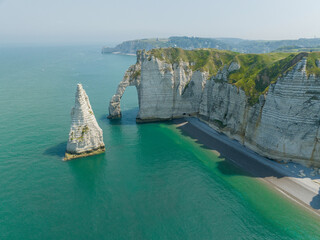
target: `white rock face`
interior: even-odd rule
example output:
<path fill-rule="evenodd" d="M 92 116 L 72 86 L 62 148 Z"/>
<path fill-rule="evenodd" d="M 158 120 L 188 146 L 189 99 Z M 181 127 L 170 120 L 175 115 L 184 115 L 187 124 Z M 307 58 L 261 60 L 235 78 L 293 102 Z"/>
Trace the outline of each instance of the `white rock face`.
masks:
<path fill-rule="evenodd" d="M 207 83 L 206 87 L 204 90 L 202 100 L 200 106 L 199 112 L 199 116 L 204 120 L 208 122 L 213 124 L 220 129 L 224 129 L 224 131 L 230 131 L 230 134 L 237 135 L 236 139 L 241 140 L 241 138 L 244 134 L 245 128 L 246 116 L 248 113 L 247 102 L 247 98 L 245 92 L 239 89 L 233 85 L 211 79 Z"/>
<path fill-rule="evenodd" d="M 277 83 L 270 86 L 268 94 L 259 98 L 259 102 L 253 106 L 249 104 L 248 99 L 244 91 L 228 83 L 228 76 L 230 72 L 238 70 L 241 66 L 235 62 L 222 68 L 215 76 L 208 80 L 208 73 L 196 71 L 194 73 L 188 63 L 169 64 L 143 52 L 138 57 L 137 67 L 140 71 L 139 83 L 132 81 L 137 88 L 139 100 L 139 109 L 138 120 L 143 121 L 160 120 L 176 118 L 188 115 L 196 115 L 215 129 L 242 143 L 242 144 L 264 156 L 277 160 L 293 161 L 312 166 L 320 166 L 320 133 L 319 129 L 320 123 L 320 79 L 313 75 L 307 76 L 306 69 L 306 57 L 299 61 L 292 70 L 283 77 L 278 79 Z M 131 79 L 134 74 L 129 68 L 127 79 Z M 120 112 L 120 98 L 119 107 L 116 112 Z"/>
<path fill-rule="evenodd" d="M 71 114 L 72 121 L 67 146 L 65 158 L 64 160 L 68 160 L 73 158 L 82 157 L 86 156 L 100 153 L 105 151 L 105 145 L 103 141 L 103 133 L 97 122 L 90 104 L 89 99 L 86 93 L 81 84 L 77 84 L 77 91 L 75 97 L 75 105 L 72 109 Z"/>
<path fill-rule="evenodd" d="M 260 96 L 259 103 L 252 106 L 248 105 L 248 100 L 243 90 L 239 89 L 232 85 L 222 82 L 217 82 L 213 79 L 209 80 L 204 91 L 199 113 L 200 118 L 208 122 L 210 126 L 226 134 L 230 137 L 236 139 L 246 146 L 262 155 L 273 159 L 299 162 L 306 165 L 320 166 L 320 147 L 319 143 L 320 135 L 319 131 L 320 121 L 320 79 L 313 76 L 308 77 L 306 73 L 306 57 L 296 64 L 293 70 L 288 72 L 284 77 L 279 79 L 276 84 L 270 86 L 269 91 L 267 96 Z"/>
<path fill-rule="evenodd" d="M 262 111 L 260 123 L 256 126 L 256 132 L 254 136 L 249 137 L 254 140 L 254 145 L 251 147 L 269 157 L 277 156 L 277 159 L 288 160 L 314 165 L 320 165 L 320 145 L 318 141 L 320 140 L 319 132 L 320 120 L 320 79 L 312 75 L 308 77 L 306 73 L 306 65 L 307 59 L 305 58 L 297 64 L 295 68 L 284 77 L 278 80 L 276 84 L 271 86 L 265 103 Z"/>
<path fill-rule="evenodd" d="M 141 81 L 138 89 L 139 95 L 139 101 L 140 105 L 138 118 L 142 120 L 157 119 L 169 119 L 183 116 L 187 114 L 196 114 L 199 110 L 199 106 L 201 99 L 202 91 L 207 79 L 207 74 L 198 71 L 196 72 L 192 72 L 187 63 L 179 62 L 181 63 L 172 65 L 164 62 L 152 57 L 151 59 L 142 63 L 141 68 Z"/>
<path fill-rule="evenodd" d="M 120 102 L 125 90 L 128 86 L 136 86 L 138 90 L 138 88 L 140 83 L 140 78 L 141 66 L 139 62 L 136 62 L 138 63 L 134 65 L 129 68 L 126 72 L 123 78 L 123 79 L 118 86 L 116 94 L 114 95 L 113 96 L 109 104 L 109 113 L 108 118 L 113 119 L 121 118 L 121 115 Z"/>
<path fill-rule="evenodd" d="M 193 72 L 190 68 L 188 63 L 181 62 L 177 64 L 172 65 L 153 57 L 148 56 L 144 51 L 136 53 L 138 60 L 136 64 L 130 67 L 118 87 L 117 92 L 112 98 L 109 105 L 109 114 L 108 118 L 117 118 L 121 117 L 120 102 L 122 96 L 127 86 L 136 86 L 139 100 L 139 113 L 136 120 L 147 121 L 162 120 L 175 118 L 198 113 L 202 93 L 209 73 L 199 71 Z"/>

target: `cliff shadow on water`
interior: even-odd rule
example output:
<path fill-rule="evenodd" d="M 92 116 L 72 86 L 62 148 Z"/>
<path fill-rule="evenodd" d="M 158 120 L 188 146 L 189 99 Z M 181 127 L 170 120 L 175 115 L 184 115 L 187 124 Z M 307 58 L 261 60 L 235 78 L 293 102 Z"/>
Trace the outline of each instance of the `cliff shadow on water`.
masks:
<path fill-rule="evenodd" d="M 67 141 L 63 141 L 65 142 L 62 142 L 54 146 L 47 148 L 43 153 L 44 155 L 53 156 L 64 157 L 67 145 Z"/>
<path fill-rule="evenodd" d="M 213 137 L 204 131 L 201 130 L 190 123 L 183 119 L 177 119 L 170 124 L 175 124 L 182 135 L 186 136 L 191 138 L 204 149 L 211 150 L 218 154 L 218 158 L 222 160 L 217 162 L 217 168 L 222 174 L 227 175 L 240 175 L 262 179 L 271 178 L 281 179 L 283 182 L 283 184 L 288 184 L 289 180 L 285 177 L 289 177 L 288 176 L 277 171 L 273 168 L 267 164 L 264 164 L 256 159 L 250 153 L 248 154 L 244 146 L 239 146 L 239 143 L 235 140 L 230 140 L 235 142 L 234 146 L 218 139 L 220 134 L 222 139 L 226 135 L 217 132 L 217 138 Z M 313 197 L 309 204 L 312 208 L 316 210 L 320 209 L 320 190 L 317 195 Z M 234 168 L 229 166 L 234 166 L 238 167 L 244 171 L 234 171 Z M 296 176 L 294 177 L 303 178 L 303 177 Z M 266 161 L 272 161 L 271 159 L 269 160 L 266 159 Z"/>

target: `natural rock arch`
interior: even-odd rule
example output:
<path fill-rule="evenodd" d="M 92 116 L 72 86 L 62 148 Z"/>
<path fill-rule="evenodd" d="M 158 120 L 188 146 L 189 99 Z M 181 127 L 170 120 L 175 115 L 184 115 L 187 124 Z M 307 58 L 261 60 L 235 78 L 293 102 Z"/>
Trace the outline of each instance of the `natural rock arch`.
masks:
<path fill-rule="evenodd" d="M 139 93 L 138 88 L 139 90 L 140 81 L 141 65 L 138 63 L 132 66 L 126 71 L 122 81 L 119 84 L 116 93 L 112 98 L 109 104 L 109 113 L 108 118 L 111 119 L 116 119 L 121 118 L 121 111 L 120 102 L 123 95 L 125 91 L 128 86 L 135 86 L 137 89 L 139 95 Z"/>

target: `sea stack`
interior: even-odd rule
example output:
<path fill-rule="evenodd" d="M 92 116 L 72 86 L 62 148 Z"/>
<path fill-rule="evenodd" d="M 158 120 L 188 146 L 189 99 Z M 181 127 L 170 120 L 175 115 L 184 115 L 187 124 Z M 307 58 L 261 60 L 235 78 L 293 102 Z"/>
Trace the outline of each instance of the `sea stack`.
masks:
<path fill-rule="evenodd" d="M 85 91 L 82 86 L 82 84 L 78 84 L 76 93 L 75 98 L 75 105 L 72 109 L 71 113 L 71 117 L 72 121 L 65 155 L 64 160 L 70 160 L 76 158 L 84 157 L 101 153 L 105 151 L 105 145 L 103 141 L 103 133 L 97 122 L 90 104 L 89 99 Z"/>

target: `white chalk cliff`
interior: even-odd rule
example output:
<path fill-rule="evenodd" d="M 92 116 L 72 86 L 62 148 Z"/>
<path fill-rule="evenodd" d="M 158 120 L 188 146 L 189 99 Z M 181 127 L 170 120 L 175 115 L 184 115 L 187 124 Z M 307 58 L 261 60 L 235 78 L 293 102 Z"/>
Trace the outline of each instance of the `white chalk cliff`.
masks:
<path fill-rule="evenodd" d="M 90 104 L 89 99 L 86 93 L 81 84 L 78 84 L 76 93 L 75 98 L 75 106 L 72 108 L 71 115 L 72 120 L 66 152 L 64 160 L 69 160 L 74 158 L 83 157 L 87 156 L 101 153 L 105 151 L 105 145 L 103 141 L 103 133 L 97 122 Z"/>
<path fill-rule="evenodd" d="M 109 114 L 108 118 L 117 118 L 121 117 L 120 102 L 122 96 L 127 86 L 134 86 L 137 88 L 139 103 L 139 113 L 136 120 L 150 121 L 170 119 L 176 117 L 180 117 L 189 114 L 197 114 L 199 111 L 199 105 L 201 100 L 201 96 L 209 73 L 198 71 L 194 72 L 189 68 L 189 64 L 182 62 L 172 65 L 158 59 L 153 56 L 148 56 L 145 51 L 137 52 L 137 63 L 129 68 L 126 72 L 123 79 L 119 85 L 116 93 L 112 98 L 109 104 Z"/>
<path fill-rule="evenodd" d="M 208 79 L 208 72 L 192 71 L 189 62 L 182 62 L 170 64 L 142 51 L 137 53 L 137 63 L 126 72 L 124 79 L 120 84 L 117 93 L 110 102 L 109 117 L 121 117 L 120 100 L 127 86 L 131 85 L 137 88 L 139 103 L 138 121 L 166 120 L 191 115 L 196 116 L 217 130 L 240 142 L 247 147 L 262 155 L 276 160 L 293 161 L 312 166 L 320 167 L 320 78 L 306 72 L 307 58 L 302 58 L 280 77 L 275 84 L 271 84 L 267 93 L 260 96 L 258 103 L 253 105 L 249 103 L 249 98 L 243 90 L 228 82 L 228 76 L 230 72 L 238 70 L 241 66 L 233 61 L 229 66 L 225 66 L 214 76 Z"/>

